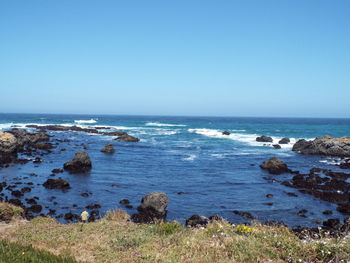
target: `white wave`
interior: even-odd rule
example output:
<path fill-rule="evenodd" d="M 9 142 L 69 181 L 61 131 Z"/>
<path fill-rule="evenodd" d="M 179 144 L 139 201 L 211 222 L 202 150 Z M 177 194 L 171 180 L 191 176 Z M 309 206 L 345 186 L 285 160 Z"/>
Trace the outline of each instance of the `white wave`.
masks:
<path fill-rule="evenodd" d="M 171 124 L 165 123 L 153 122 L 149 122 L 144 125 L 149 126 L 165 127 L 185 127 L 188 125 L 178 124 Z"/>
<path fill-rule="evenodd" d="M 188 129 L 188 132 L 199 134 L 204 136 L 218 138 L 229 139 L 246 143 L 252 146 L 268 146 L 273 147 L 274 144 L 278 144 L 279 140 L 283 139 L 281 138 L 283 137 L 270 137 L 274 140 L 273 141 L 272 143 L 264 142 L 257 142 L 256 139 L 259 135 L 255 134 L 233 133 L 233 132 L 229 135 L 223 135 L 221 131 L 213 129 L 210 129 L 203 128 L 199 129 Z M 296 141 L 296 139 L 294 138 L 290 138 L 290 143 L 288 144 L 280 144 L 281 148 L 291 149 Z"/>
<path fill-rule="evenodd" d="M 88 120 L 74 120 L 75 123 L 82 124 L 87 123 L 85 124 L 90 124 L 97 123 L 97 120 L 95 119 L 92 119 Z"/>
<path fill-rule="evenodd" d="M 191 154 L 187 157 L 182 159 L 182 160 L 189 161 L 194 161 L 198 156 L 194 154 Z"/>
<path fill-rule="evenodd" d="M 337 158 L 329 158 L 321 160 L 319 162 L 331 165 L 337 165 L 341 164 L 341 159 Z"/>
<path fill-rule="evenodd" d="M 150 136 L 154 135 L 157 136 L 168 135 L 166 136 L 174 135 L 178 133 L 177 131 L 167 130 L 159 129 L 155 129 L 157 130 L 143 130 L 139 131 L 139 134 L 144 135 L 152 135 Z"/>

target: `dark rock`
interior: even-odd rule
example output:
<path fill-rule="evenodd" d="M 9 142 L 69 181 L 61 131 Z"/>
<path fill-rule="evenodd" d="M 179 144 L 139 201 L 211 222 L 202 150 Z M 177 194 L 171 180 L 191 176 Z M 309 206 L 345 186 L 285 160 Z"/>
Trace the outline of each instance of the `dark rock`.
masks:
<path fill-rule="evenodd" d="M 277 158 L 271 158 L 271 159 L 264 161 L 264 163 L 260 165 L 261 168 L 268 171 L 269 173 L 279 175 L 279 174 L 288 173 L 290 172 L 290 170 L 284 162 Z"/>
<path fill-rule="evenodd" d="M 14 205 L 16 206 L 23 207 L 24 207 L 23 203 L 18 199 L 11 199 L 7 202 Z"/>
<path fill-rule="evenodd" d="M 140 140 L 141 139 L 132 136 L 128 134 L 124 134 L 120 136 L 115 139 L 115 140 L 119 141 L 130 142 L 139 142 Z"/>
<path fill-rule="evenodd" d="M 121 199 L 119 203 L 122 204 L 126 205 L 130 203 L 131 202 L 127 199 L 122 199 L 122 201 Z"/>
<path fill-rule="evenodd" d="M 77 221 L 81 218 L 76 214 L 74 214 L 70 212 L 68 214 L 67 212 L 64 216 L 64 219 L 69 222 Z"/>
<path fill-rule="evenodd" d="M 247 212 L 243 212 L 236 210 L 232 212 L 235 214 L 241 216 L 245 218 L 252 219 L 258 219 L 251 214 L 252 213 Z"/>
<path fill-rule="evenodd" d="M 89 195 L 89 193 L 82 193 L 81 196 L 84 197 L 88 197 Z"/>
<path fill-rule="evenodd" d="M 341 224 L 339 219 L 335 218 L 333 219 L 329 219 L 323 222 L 323 226 L 328 229 L 339 229 L 341 228 Z"/>
<path fill-rule="evenodd" d="M 349 215 L 350 215 L 350 201 L 349 203 L 339 204 L 337 208 L 337 212 L 338 211 L 344 214 Z"/>
<path fill-rule="evenodd" d="M 329 215 L 333 214 L 334 213 L 330 210 L 326 210 L 322 212 L 324 213 L 322 214 Z"/>
<path fill-rule="evenodd" d="M 292 192 L 287 192 L 287 195 L 293 197 L 298 197 L 298 195 Z"/>
<path fill-rule="evenodd" d="M 275 144 L 274 143 L 273 148 L 277 149 L 281 149 L 281 146 L 279 144 Z"/>
<path fill-rule="evenodd" d="M 209 223 L 209 219 L 207 217 L 196 215 L 192 215 L 190 218 L 186 219 L 185 225 L 188 227 L 196 227 L 205 226 Z"/>
<path fill-rule="evenodd" d="M 43 131 L 49 130 L 50 131 L 74 131 L 92 133 L 98 133 L 98 130 L 93 128 L 84 128 L 76 126 L 71 126 L 53 125 L 47 125 L 43 126 L 35 125 L 26 125 L 26 127 L 31 128 L 35 128 L 40 130 Z"/>
<path fill-rule="evenodd" d="M 273 196 L 273 194 L 267 194 L 266 197 L 268 198 L 272 198 Z"/>
<path fill-rule="evenodd" d="M 45 188 L 50 189 L 60 189 L 65 190 L 70 189 L 70 185 L 66 180 L 60 179 L 48 179 L 43 185 Z"/>
<path fill-rule="evenodd" d="M 341 169 L 350 169 L 350 163 L 348 162 L 344 163 L 342 163 L 338 165 Z"/>
<path fill-rule="evenodd" d="M 137 208 L 139 212 L 138 214 L 135 214 L 131 216 L 131 218 L 134 222 L 139 223 L 153 223 L 158 220 L 163 220 L 166 218 L 168 202 L 168 198 L 166 194 L 161 192 L 153 192 L 143 196 L 143 197 L 141 201 L 141 205 Z"/>
<path fill-rule="evenodd" d="M 293 151 L 296 151 L 302 154 L 319 155 L 331 156 L 346 157 L 350 156 L 350 138 L 345 137 L 339 138 L 333 138 L 329 136 L 326 136 L 321 138 L 317 138 L 312 141 L 307 141 L 303 139 L 294 144 Z"/>
<path fill-rule="evenodd" d="M 23 195 L 23 193 L 22 192 L 18 190 L 15 190 L 11 192 L 12 195 L 18 198 L 18 197 L 22 197 Z"/>
<path fill-rule="evenodd" d="M 27 203 L 32 205 L 37 204 L 37 201 L 35 199 L 31 198 L 30 199 L 26 199 Z"/>
<path fill-rule="evenodd" d="M 264 136 L 257 137 L 256 140 L 258 142 L 271 142 L 272 144 L 273 140 L 271 137 L 266 136 L 262 135 Z"/>
<path fill-rule="evenodd" d="M 41 143 L 33 145 L 33 149 L 34 148 L 41 150 L 45 150 L 47 151 L 53 149 L 54 147 L 52 143 Z"/>
<path fill-rule="evenodd" d="M 130 209 L 134 208 L 133 207 L 132 205 L 125 205 L 125 208 Z"/>
<path fill-rule="evenodd" d="M 127 133 L 122 131 L 116 131 L 112 132 L 101 132 L 101 134 L 109 136 L 120 136 L 127 135 Z"/>
<path fill-rule="evenodd" d="M 65 171 L 62 169 L 54 169 L 50 172 L 55 173 L 62 173 Z"/>
<path fill-rule="evenodd" d="M 37 204 L 32 205 L 31 207 L 27 208 L 28 211 L 32 211 L 34 213 L 40 213 L 42 210 L 42 206 Z"/>
<path fill-rule="evenodd" d="M 226 131 L 222 132 L 223 135 L 227 135 L 227 136 L 231 134 L 230 132 Z"/>
<path fill-rule="evenodd" d="M 99 216 L 99 211 L 97 210 L 92 210 L 90 214 L 90 215 L 95 217 L 98 216 Z"/>
<path fill-rule="evenodd" d="M 21 191 L 22 193 L 31 192 L 31 188 L 27 187 L 25 187 L 21 189 Z"/>
<path fill-rule="evenodd" d="M 87 209 L 97 209 L 101 208 L 101 205 L 99 204 L 91 204 L 85 207 Z"/>
<path fill-rule="evenodd" d="M 111 154 L 115 152 L 115 150 L 112 144 L 108 144 L 100 151 L 106 153 Z"/>
<path fill-rule="evenodd" d="M 36 163 L 41 163 L 42 161 L 42 159 L 38 157 L 36 157 L 33 161 L 33 163 L 38 164 Z"/>
<path fill-rule="evenodd" d="M 277 143 L 282 144 L 289 144 L 290 143 L 290 139 L 288 138 L 283 138 Z"/>
<path fill-rule="evenodd" d="M 73 159 L 70 161 L 64 164 L 64 169 L 65 169 L 72 173 L 85 173 L 91 170 L 92 166 L 91 161 L 89 156 L 86 152 L 80 151 L 81 152 L 77 152 Z"/>

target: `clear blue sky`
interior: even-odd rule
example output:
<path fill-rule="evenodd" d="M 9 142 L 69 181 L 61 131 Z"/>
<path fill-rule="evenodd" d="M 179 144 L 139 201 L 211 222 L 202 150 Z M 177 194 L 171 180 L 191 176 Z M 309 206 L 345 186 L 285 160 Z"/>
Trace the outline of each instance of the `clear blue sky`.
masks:
<path fill-rule="evenodd" d="M 350 117 L 350 1 L 346 0 L 274 0 L 237 0 L 178 0 L 174 1 L 132 0 L 123 1 L 111 0 L 69 0 L 65 1 L 31 0 L 0 0 L 0 112 L 71 113 L 185 115 L 248 116 L 300 116 L 323 117 Z"/>

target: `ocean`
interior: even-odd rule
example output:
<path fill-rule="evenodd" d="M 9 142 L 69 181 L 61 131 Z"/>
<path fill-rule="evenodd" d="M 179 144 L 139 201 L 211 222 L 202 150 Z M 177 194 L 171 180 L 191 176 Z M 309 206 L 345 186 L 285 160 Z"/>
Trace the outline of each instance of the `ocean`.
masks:
<path fill-rule="evenodd" d="M 141 139 L 138 143 L 112 141 L 113 137 L 72 131 L 66 132 L 48 131 L 56 139 L 69 139 L 71 142 L 62 142 L 49 154 L 44 156 L 41 164 L 28 163 L 12 165 L 7 168 L 0 168 L 0 181 L 20 185 L 32 181 L 35 187 L 21 199 L 39 197 L 38 203 L 44 207 L 42 213 L 48 213 L 49 209 L 56 209 L 56 215 L 70 212 L 80 214 L 88 204 L 101 204 L 99 211 L 102 217 L 106 211 L 117 208 L 125 209 L 130 214 L 135 213 L 143 195 L 150 192 L 159 191 L 164 192 L 169 196 L 168 219 L 182 221 L 194 214 L 207 216 L 218 215 L 237 223 L 248 221 L 232 211 L 236 210 L 248 212 L 262 221 L 269 220 L 283 221 L 291 226 L 315 226 L 318 219 L 322 221 L 331 217 L 344 218 L 344 215 L 336 211 L 336 205 L 313 197 L 281 184 L 282 180 L 290 180 L 293 174 L 271 175 L 260 169 L 259 165 L 265 160 L 272 157 L 280 158 L 293 170 L 307 172 L 314 167 L 324 168 L 339 171 L 337 166 L 338 158 L 302 155 L 292 151 L 293 143 L 302 138 L 311 139 L 327 135 L 337 137 L 350 136 L 350 119 L 269 118 L 223 117 L 118 116 L 106 115 L 0 114 L 0 130 L 4 131 L 14 127 L 23 128 L 28 124 L 43 125 L 47 124 L 76 125 L 84 127 L 105 126 L 124 131 Z M 83 149 L 83 145 L 89 146 L 88 153 L 92 160 L 93 168 L 89 174 L 70 174 L 66 172 L 57 175 L 70 183 L 71 189 L 67 191 L 45 189 L 41 184 L 50 178 L 51 169 L 62 168 L 64 163 L 72 159 L 75 153 Z M 291 143 L 279 149 L 255 141 L 256 137 L 263 135 L 271 136 L 276 144 L 282 137 L 290 137 Z M 108 143 L 112 143 L 116 150 L 116 154 L 108 155 L 99 151 Z M 118 202 L 122 199 L 128 199 L 133 207 L 128 209 Z M 302 209 L 307 209 L 306 217 L 300 217 L 297 212 Z M 328 216 L 323 214 L 324 210 L 330 210 L 334 213 Z M 9 191 L 3 190 L 4 195 L 12 198 Z M 222 131 L 230 131 L 230 135 L 223 135 Z M 267 198 L 266 194 L 272 194 L 273 198 Z M 80 196 L 87 191 L 88 197 Z M 297 197 L 288 195 L 292 191 Z M 59 221 L 64 222 L 63 218 L 58 217 Z"/>

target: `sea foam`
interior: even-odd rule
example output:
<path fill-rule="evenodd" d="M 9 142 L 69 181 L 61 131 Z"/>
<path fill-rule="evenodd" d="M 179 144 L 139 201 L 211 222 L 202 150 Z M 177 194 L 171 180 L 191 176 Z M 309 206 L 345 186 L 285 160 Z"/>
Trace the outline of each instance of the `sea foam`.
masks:
<path fill-rule="evenodd" d="M 273 141 L 272 143 L 262 142 L 257 142 L 256 139 L 259 135 L 255 134 L 251 134 L 237 133 L 232 132 L 230 135 L 223 135 L 221 131 L 213 129 L 199 128 L 201 129 L 188 129 L 188 132 L 193 133 L 199 134 L 204 136 L 216 138 L 229 139 L 241 142 L 248 144 L 252 146 L 271 146 L 271 148 L 273 144 L 278 144 L 279 140 L 283 139 L 281 138 L 283 137 L 272 137 Z M 281 148 L 292 148 L 297 139 L 293 138 L 290 138 L 290 143 L 288 144 L 280 144 Z"/>
<path fill-rule="evenodd" d="M 152 122 L 148 122 L 144 125 L 149 126 L 165 127 L 185 127 L 188 125 L 180 124 L 170 124 L 166 123 Z"/>
<path fill-rule="evenodd" d="M 90 124 L 97 123 L 97 120 L 95 119 L 92 119 L 88 120 L 74 120 L 75 123 L 82 124 L 87 123 L 85 124 Z"/>

